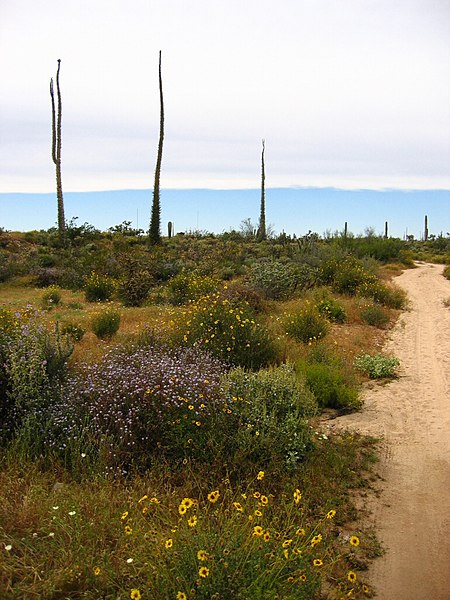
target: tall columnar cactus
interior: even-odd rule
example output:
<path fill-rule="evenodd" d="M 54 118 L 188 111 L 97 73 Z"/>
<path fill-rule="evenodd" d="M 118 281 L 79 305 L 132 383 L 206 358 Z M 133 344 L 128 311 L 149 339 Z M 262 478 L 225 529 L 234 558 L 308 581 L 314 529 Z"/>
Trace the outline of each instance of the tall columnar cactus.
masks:
<path fill-rule="evenodd" d="M 61 134 L 62 106 L 59 80 L 60 66 L 61 59 L 58 59 L 58 64 L 56 76 L 57 108 L 55 105 L 55 96 L 54 91 L 53 78 L 51 78 L 50 85 L 50 90 L 52 110 L 52 158 L 55 165 L 56 173 L 56 188 L 57 198 L 58 220 L 58 230 L 61 241 L 64 241 L 66 228 L 64 210 L 64 206 L 61 173 Z"/>
<path fill-rule="evenodd" d="M 150 227 L 149 232 L 149 243 L 154 245 L 161 243 L 161 238 L 160 223 L 161 219 L 160 196 L 160 178 L 163 146 L 164 134 L 164 108 L 162 84 L 161 61 L 161 50 L 159 53 L 159 83 L 160 105 L 160 127 L 158 149 L 154 183 L 153 198 Z"/>
<path fill-rule="evenodd" d="M 385 234 L 384 236 L 387 240 L 388 236 L 388 221 L 385 221 Z"/>
<path fill-rule="evenodd" d="M 427 241 L 428 239 L 429 232 L 428 229 L 428 218 L 426 214 L 425 217 L 424 234 L 424 240 Z"/>
<path fill-rule="evenodd" d="M 344 225 L 344 235 L 345 239 L 347 237 L 348 229 L 348 225 L 347 220 Z"/>
<path fill-rule="evenodd" d="M 264 158 L 265 148 L 265 141 L 263 138 L 262 143 L 262 147 L 261 170 L 261 194 L 260 215 L 259 224 L 257 233 L 257 237 L 258 241 L 265 240 L 267 236 L 266 231 L 265 208 L 265 162 Z"/>

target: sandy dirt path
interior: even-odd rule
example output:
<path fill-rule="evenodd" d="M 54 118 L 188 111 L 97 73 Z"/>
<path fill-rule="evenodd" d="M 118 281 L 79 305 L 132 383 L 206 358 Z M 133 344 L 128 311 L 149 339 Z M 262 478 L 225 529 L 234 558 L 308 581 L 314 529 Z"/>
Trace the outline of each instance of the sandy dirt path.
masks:
<path fill-rule="evenodd" d="M 450 282 L 442 276 L 443 266 L 419 263 L 416 269 L 407 270 L 395 279 L 395 283 L 407 291 L 410 302 L 410 310 L 402 314 L 391 333 L 383 350 L 398 357 L 401 362 L 399 378 L 386 385 L 377 384 L 365 392 L 363 410 L 359 413 L 338 418 L 329 425 L 331 429 L 344 428 L 382 438 L 382 453 L 379 471 L 382 478 L 382 492 L 371 504 L 372 518 L 386 552 L 384 556 L 375 560 L 370 569 L 368 577 L 380 600 L 450 600 L 450 307 L 445 306 L 444 301 L 450 301 Z"/>

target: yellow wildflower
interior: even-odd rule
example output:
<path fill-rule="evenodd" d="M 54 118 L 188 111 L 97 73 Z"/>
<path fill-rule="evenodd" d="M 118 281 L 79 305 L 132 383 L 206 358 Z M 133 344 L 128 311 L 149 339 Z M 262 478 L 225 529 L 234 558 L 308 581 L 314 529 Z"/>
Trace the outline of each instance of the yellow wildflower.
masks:
<path fill-rule="evenodd" d="M 213 503 L 217 502 L 218 498 L 219 500 L 220 492 L 217 490 L 214 491 L 209 493 L 207 497 L 210 502 Z"/>
<path fill-rule="evenodd" d="M 208 554 L 203 550 L 199 550 L 197 553 L 197 559 L 201 561 L 206 561 L 208 558 Z"/>
<path fill-rule="evenodd" d="M 203 566 L 202 568 L 201 566 L 198 572 L 198 573 L 200 577 L 205 578 L 209 576 L 209 570 L 207 567 Z"/>
<path fill-rule="evenodd" d="M 197 523 L 197 517 L 198 516 L 194 515 L 188 519 L 188 523 L 189 527 L 195 527 Z"/>
<path fill-rule="evenodd" d="M 263 534 L 264 533 L 262 527 L 260 526 L 255 526 L 254 528 L 253 535 L 257 537 L 261 537 Z"/>

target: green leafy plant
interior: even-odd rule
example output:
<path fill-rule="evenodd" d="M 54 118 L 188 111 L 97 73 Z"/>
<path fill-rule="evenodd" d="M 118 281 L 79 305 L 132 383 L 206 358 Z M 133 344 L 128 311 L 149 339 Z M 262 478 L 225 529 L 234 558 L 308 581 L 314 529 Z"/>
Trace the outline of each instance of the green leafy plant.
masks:
<path fill-rule="evenodd" d="M 368 376 L 373 379 L 388 378 L 394 377 L 397 369 L 400 364 L 399 358 L 384 356 L 380 354 L 374 355 L 365 354 L 356 357 L 354 361 L 354 366 L 359 370 Z"/>
<path fill-rule="evenodd" d="M 85 282 L 85 297 L 87 302 L 105 302 L 111 300 L 116 288 L 116 282 L 111 277 L 92 272 Z"/>
<path fill-rule="evenodd" d="M 67 322 L 62 325 L 61 329 L 61 333 L 65 335 L 69 335 L 74 341 L 80 341 L 83 337 L 86 331 L 82 326 L 73 322 Z"/>
<path fill-rule="evenodd" d="M 50 285 L 45 291 L 42 296 L 41 302 L 42 308 L 49 310 L 55 306 L 59 305 L 61 301 L 61 291 L 59 287 L 55 285 Z"/>
<path fill-rule="evenodd" d="M 260 260 L 251 270 L 248 277 L 250 285 L 256 290 L 268 299 L 278 300 L 283 299 L 287 299 L 293 295 L 298 285 L 296 269 L 294 265 L 272 260 Z"/>
<path fill-rule="evenodd" d="M 310 427 L 306 419 L 317 413 L 317 404 L 313 396 L 306 386 L 302 378 L 297 377 L 292 366 L 284 364 L 278 367 L 251 373 L 241 369 L 233 369 L 226 378 L 225 383 L 232 398 L 231 407 L 238 416 L 240 423 L 230 440 L 229 445 L 236 445 L 236 452 L 240 458 L 240 462 L 250 460 L 256 465 L 279 464 L 281 468 L 291 469 L 306 456 L 313 446 Z"/>
<path fill-rule="evenodd" d="M 300 310 L 287 316 L 284 321 L 285 332 L 291 337 L 300 342 L 307 344 L 315 342 L 323 338 L 326 334 L 328 330 L 328 323 L 326 318 L 321 314 L 316 305 L 306 301 Z"/>
<path fill-rule="evenodd" d="M 120 326 L 121 317 L 119 312 L 111 307 L 101 312 L 94 314 L 91 320 L 91 328 L 93 332 L 98 338 L 105 339 L 111 338 L 118 330 Z"/>
<path fill-rule="evenodd" d="M 324 298 L 317 303 L 317 307 L 319 312 L 323 315 L 329 320 L 338 323 L 343 324 L 346 320 L 346 314 L 345 310 L 339 302 L 332 298 Z"/>
<path fill-rule="evenodd" d="M 386 326 L 389 322 L 389 315 L 378 305 L 374 304 L 365 307 L 361 309 L 361 318 L 368 324 L 375 327 L 382 328 Z"/>
<path fill-rule="evenodd" d="M 357 292 L 360 296 L 373 299 L 376 302 L 390 308 L 399 309 L 405 308 L 406 298 L 404 291 L 398 288 L 389 287 L 382 283 L 375 277 L 369 277 L 358 287 Z"/>
<path fill-rule="evenodd" d="M 307 385 L 314 395 L 318 403 L 321 408 L 332 408 L 339 409 L 354 410 L 360 407 L 361 403 L 359 399 L 357 389 L 347 384 L 344 376 L 338 366 L 334 364 L 311 362 L 303 362 L 296 366 L 298 371 L 303 374 Z"/>

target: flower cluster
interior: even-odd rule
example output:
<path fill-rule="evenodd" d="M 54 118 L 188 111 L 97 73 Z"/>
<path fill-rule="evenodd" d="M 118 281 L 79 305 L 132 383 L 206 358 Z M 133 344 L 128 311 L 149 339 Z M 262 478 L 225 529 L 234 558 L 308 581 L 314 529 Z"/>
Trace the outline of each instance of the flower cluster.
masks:
<path fill-rule="evenodd" d="M 233 490 L 228 487 L 213 489 L 204 496 L 183 498 L 176 504 L 161 505 L 149 492 L 130 505 L 120 518 L 134 521 L 133 538 L 130 538 L 130 549 L 145 551 L 140 560 L 153 565 L 154 579 L 147 575 L 145 584 L 152 591 L 157 584 L 159 593 L 167 597 L 186 599 L 194 597 L 237 597 L 241 594 L 251 598 L 261 597 L 263 589 L 266 597 L 293 597 L 305 600 L 319 595 L 324 581 L 330 575 L 339 597 L 359 591 L 368 593 L 368 588 L 358 580 L 358 573 L 345 567 L 356 563 L 354 555 L 360 543 L 359 537 L 352 535 L 343 554 L 341 548 L 333 542 L 335 536 L 331 535 L 336 510 L 331 509 L 320 518 L 305 519 L 302 494 L 299 488 L 276 495 L 264 491 L 265 472 L 260 470 L 252 484 L 244 490 Z M 143 580 L 135 580 L 136 589 L 142 589 Z"/>
<path fill-rule="evenodd" d="M 89 439 L 95 449 L 111 467 L 145 463 L 156 453 L 183 454 L 190 449 L 194 452 L 201 444 L 201 431 L 213 427 L 215 416 L 225 408 L 226 402 L 220 383 L 225 370 L 221 363 L 198 349 L 185 349 L 173 350 L 160 346 L 145 346 L 129 350 L 117 348 L 108 352 L 100 363 L 87 365 L 68 379 L 63 389 L 62 400 L 54 405 L 51 416 L 55 435 L 50 444 L 64 451 L 75 438 Z"/>
<path fill-rule="evenodd" d="M 218 292 L 204 296 L 189 304 L 174 324 L 177 341 L 187 345 L 206 349 L 225 362 L 250 368 L 260 368 L 275 360 L 276 350 L 267 330 L 261 325 L 255 321 L 255 315 L 248 302 L 238 298 L 230 299 Z"/>

